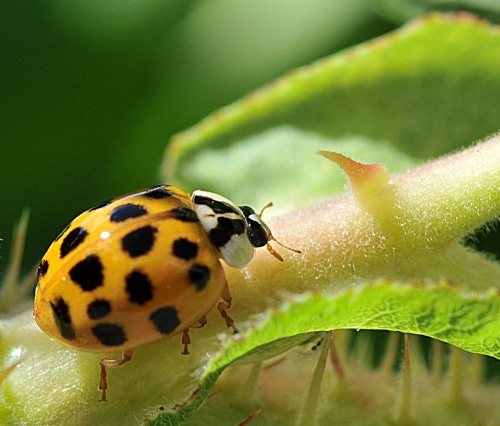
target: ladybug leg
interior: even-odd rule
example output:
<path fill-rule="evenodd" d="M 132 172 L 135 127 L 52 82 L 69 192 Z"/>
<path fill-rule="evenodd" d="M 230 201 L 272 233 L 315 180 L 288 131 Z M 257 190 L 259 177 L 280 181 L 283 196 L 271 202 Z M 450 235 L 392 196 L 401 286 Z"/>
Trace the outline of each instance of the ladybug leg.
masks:
<path fill-rule="evenodd" d="M 184 355 L 188 355 L 190 353 L 188 347 L 191 342 L 189 334 L 189 328 L 185 330 L 183 330 L 182 335 L 182 339 L 181 341 L 184 346 L 184 347 L 182 354 Z"/>
<path fill-rule="evenodd" d="M 199 319 L 199 320 L 194 323 L 187 329 L 183 331 L 182 339 L 181 343 L 185 346 L 184 347 L 182 354 L 186 355 L 190 353 L 188 347 L 191 342 L 189 334 L 189 328 L 201 328 L 205 326 L 207 322 L 206 314 Z"/>
<path fill-rule="evenodd" d="M 134 349 L 128 349 L 123 352 L 122 358 L 118 359 L 107 358 L 103 358 L 100 360 L 101 372 L 101 376 L 99 386 L 98 388 L 102 393 L 100 401 L 107 401 L 106 393 L 107 391 L 107 375 L 106 368 L 112 368 L 117 367 L 131 360 L 133 353 Z"/>
<path fill-rule="evenodd" d="M 206 315 L 204 315 L 196 322 L 191 325 L 190 328 L 201 328 L 205 326 L 207 322 L 207 318 Z"/>
<path fill-rule="evenodd" d="M 231 307 L 232 297 L 230 293 L 228 282 L 226 281 L 224 288 L 221 295 L 221 301 L 219 302 L 217 307 L 220 313 L 221 317 L 225 320 L 227 327 L 231 327 L 236 335 L 239 331 L 234 324 L 234 320 L 228 315 L 226 311 Z"/>

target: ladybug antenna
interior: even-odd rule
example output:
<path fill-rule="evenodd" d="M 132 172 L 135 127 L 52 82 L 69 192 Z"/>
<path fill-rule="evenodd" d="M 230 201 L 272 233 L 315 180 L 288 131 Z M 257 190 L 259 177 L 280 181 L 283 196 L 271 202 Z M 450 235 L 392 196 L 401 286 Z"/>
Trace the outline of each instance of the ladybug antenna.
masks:
<path fill-rule="evenodd" d="M 299 250 L 286 245 L 275 238 L 272 234 L 269 228 L 268 231 L 268 240 L 270 241 L 274 241 L 275 243 L 288 250 L 297 253 L 301 253 L 301 251 Z M 283 261 L 283 259 L 281 255 L 277 252 L 274 249 L 269 242 L 265 245 L 270 254 L 274 256 L 277 260 L 282 261 Z M 265 210 L 273 206 L 273 202 L 270 202 L 263 207 L 258 215 L 260 219 L 261 218 Z"/>
<path fill-rule="evenodd" d="M 263 207 L 258 215 L 261 219 L 262 218 L 264 211 L 269 208 L 273 206 L 273 204 L 274 203 L 270 202 Z"/>

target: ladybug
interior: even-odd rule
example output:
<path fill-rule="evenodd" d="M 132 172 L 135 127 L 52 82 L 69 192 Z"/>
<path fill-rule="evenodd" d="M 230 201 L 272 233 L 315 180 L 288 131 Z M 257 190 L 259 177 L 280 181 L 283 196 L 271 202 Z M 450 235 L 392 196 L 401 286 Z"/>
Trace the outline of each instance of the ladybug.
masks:
<path fill-rule="evenodd" d="M 99 388 L 102 392 L 101 401 L 106 401 L 107 382 L 106 368 L 116 367 L 130 361 L 135 348 L 182 333 L 183 354 L 189 354 L 189 328 L 205 326 L 207 313 L 216 305 L 227 326 L 237 332 L 233 319 L 225 312 L 230 308 L 232 299 L 220 258 L 233 267 L 243 267 L 253 260 L 255 248 L 265 246 L 276 259 L 284 261 L 269 243 L 272 239 L 287 249 L 298 252 L 276 241 L 269 228 L 251 207 L 237 206 L 227 199 L 217 194 L 197 190 L 191 195 L 171 185 L 161 185 L 112 199 L 79 215 L 56 238 L 40 262 L 34 305 L 34 316 L 39 327 L 54 340 L 78 350 L 101 353 L 122 351 L 122 358 L 102 358 Z"/>

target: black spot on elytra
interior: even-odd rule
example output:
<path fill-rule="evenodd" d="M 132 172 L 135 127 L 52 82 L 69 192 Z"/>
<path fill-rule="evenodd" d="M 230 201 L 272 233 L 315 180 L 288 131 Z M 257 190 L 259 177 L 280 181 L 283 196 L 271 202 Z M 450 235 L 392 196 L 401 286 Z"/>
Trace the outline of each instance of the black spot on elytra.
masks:
<path fill-rule="evenodd" d="M 212 199 L 213 198 L 198 195 L 193 197 L 193 203 L 197 205 L 205 205 L 209 207 L 216 214 L 221 214 L 234 213 L 239 215 L 240 213 L 234 206 L 225 202 L 220 201 Z"/>
<path fill-rule="evenodd" d="M 68 304 L 67 304 L 63 298 L 59 297 L 53 302 L 49 302 L 52 308 L 54 320 L 58 329 L 59 329 L 61 336 L 69 340 L 73 340 L 75 337 L 75 333 L 72 324 L 72 322 Z"/>
<path fill-rule="evenodd" d="M 82 227 L 76 227 L 68 233 L 62 242 L 60 248 L 60 257 L 63 258 L 68 254 L 79 246 L 84 241 L 88 234 L 88 232 Z"/>
<path fill-rule="evenodd" d="M 133 258 L 141 256 L 147 254 L 153 247 L 156 238 L 155 236 L 157 229 L 153 227 L 148 225 L 130 232 L 122 238 L 122 248 L 129 256 Z"/>
<path fill-rule="evenodd" d="M 126 291 L 128 294 L 130 302 L 135 303 L 141 305 L 145 303 L 153 298 L 153 286 L 147 275 L 144 274 L 138 271 L 134 271 L 126 276 Z"/>
<path fill-rule="evenodd" d="M 146 215 L 147 211 L 145 207 L 141 205 L 137 204 L 127 204 L 116 207 L 111 213 L 110 216 L 110 222 L 122 222 L 128 219 L 134 218 Z"/>
<path fill-rule="evenodd" d="M 180 238 L 175 240 L 172 247 L 172 252 L 175 257 L 185 260 L 190 260 L 196 257 L 198 252 L 198 245 L 192 242 L 185 238 Z"/>
<path fill-rule="evenodd" d="M 231 219 L 224 217 L 219 217 L 217 222 L 217 226 L 209 231 L 209 238 L 212 243 L 217 247 L 222 247 L 230 240 L 233 235 L 240 235 L 246 231 L 246 225 L 244 221 L 240 219 Z"/>
<path fill-rule="evenodd" d="M 169 197 L 173 195 L 173 194 L 170 190 L 166 189 L 166 186 L 162 185 L 160 186 L 154 187 L 149 190 L 143 194 L 146 197 L 154 199 L 161 199 Z"/>
<path fill-rule="evenodd" d="M 110 323 L 100 323 L 93 327 L 92 328 L 92 332 L 97 339 L 104 345 L 109 346 L 117 346 L 122 344 L 126 342 L 127 338 L 125 333 L 122 327 L 116 324 Z"/>
<path fill-rule="evenodd" d="M 190 282 L 195 286 L 197 291 L 203 290 L 210 279 L 210 270 L 206 266 L 199 264 L 195 264 L 190 267 L 188 273 Z"/>
<path fill-rule="evenodd" d="M 91 291 L 100 286 L 103 285 L 103 267 L 98 256 L 94 255 L 89 255 L 70 269 L 70 278 L 84 291 Z"/>
<path fill-rule="evenodd" d="M 111 311 L 111 305 L 107 300 L 103 299 L 99 299 L 90 303 L 87 307 L 87 314 L 90 319 L 96 320 L 104 317 L 108 315 Z"/>
<path fill-rule="evenodd" d="M 47 272 L 49 267 L 49 263 L 46 259 L 42 259 L 39 265 L 38 270 L 38 276 L 39 278 L 45 276 Z"/>
<path fill-rule="evenodd" d="M 171 333 L 180 325 L 180 321 L 178 315 L 177 309 L 172 306 L 167 306 L 158 309 L 152 312 L 150 316 L 151 323 L 153 323 L 160 333 L 167 335 Z"/>

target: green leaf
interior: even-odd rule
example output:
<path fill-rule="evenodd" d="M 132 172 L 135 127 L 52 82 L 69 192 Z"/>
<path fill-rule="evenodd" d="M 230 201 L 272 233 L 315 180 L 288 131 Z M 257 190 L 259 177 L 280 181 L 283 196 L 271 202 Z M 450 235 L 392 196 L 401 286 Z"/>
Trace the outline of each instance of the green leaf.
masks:
<path fill-rule="evenodd" d="M 271 358 L 284 352 L 292 347 L 310 340 L 311 332 L 326 330 L 331 328 L 342 329 L 392 330 L 433 337 L 472 352 L 500 358 L 500 346 L 498 340 L 492 337 L 500 325 L 500 299 L 497 292 L 476 293 L 464 292 L 447 282 L 420 284 L 400 283 L 380 281 L 336 292 L 313 292 L 290 298 L 281 306 L 270 311 L 242 337 L 230 339 L 226 348 L 208 364 L 202 378 L 202 387 L 190 406 L 174 414 L 162 414 L 149 425 L 177 424 L 178 419 L 202 402 L 223 369 L 230 365 L 241 365 Z"/>
<path fill-rule="evenodd" d="M 289 208 L 294 208 L 297 199 L 310 201 L 331 195 L 339 186 L 332 188 L 320 161 L 312 154 L 318 149 L 334 150 L 370 162 L 382 162 L 392 171 L 408 167 L 409 156 L 420 159 L 445 153 L 482 138 L 498 130 L 500 75 L 496 71 L 500 65 L 500 35 L 497 28 L 471 17 L 439 15 L 429 15 L 394 33 L 296 70 L 241 100 L 213 114 L 199 124 L 175 137 L 166 151 L 163 170 L 166 181 L 175 182 L 185 189 L 208 188 L 222 193 L 238 202 L 262 204 L 262 194 L 273 201 L 289 199 Z M 310 177 L 310 169 L 315 171 L 315 180 Z"/>

